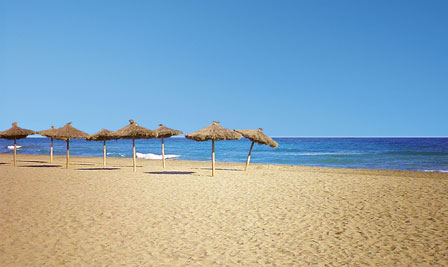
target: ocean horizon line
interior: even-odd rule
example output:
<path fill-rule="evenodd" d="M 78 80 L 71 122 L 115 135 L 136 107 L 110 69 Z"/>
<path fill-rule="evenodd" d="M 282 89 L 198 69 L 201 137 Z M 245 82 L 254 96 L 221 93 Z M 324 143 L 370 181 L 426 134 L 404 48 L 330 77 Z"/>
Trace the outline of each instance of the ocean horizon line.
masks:
<path fill-rule="evenodd" d="M 448 136 L 272 136 L 272 138 L 448 138 Z M 41 136 L 31 136 L 31 135 L 26 138 L 47 138 L 49 137 Z M 169 138 L 185 138 L 185 136 L 183 135 L 179 135 L 177 136 L 173 136 Z"/>
<path fill-rule="evenodd" d="M 448 136 L 272 136 L 272 138 L 448 138 Z"/>

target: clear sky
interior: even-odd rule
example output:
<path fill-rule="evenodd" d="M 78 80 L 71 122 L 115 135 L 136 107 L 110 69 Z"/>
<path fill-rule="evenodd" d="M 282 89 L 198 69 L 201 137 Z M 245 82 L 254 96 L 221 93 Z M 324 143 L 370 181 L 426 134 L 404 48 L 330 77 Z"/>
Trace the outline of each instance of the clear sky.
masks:
<path fill-rule="evenodd" d="M 35 1 L 0 0 L 0 131 L 9 128 L 12 121 L 19 121 L 19 126 L 36 130 L 48 129 L 51 125 L 59 127 L 71 120 L 76 128 L 92 133 L 104 128 L 115 130 L 126 125 L 131 118 L 143 126 L 153 129 L 160 123 L 188 133 L 209 125 L 215 119 L 228 128 L 264 128 L 266 133 L 275 136 L 448 136 L 448 1 L 377 0 L 327 1 L 312 0 L 274 1 L 247 0 L 215 1 L 204 0 L 154 1 L 45 0 Z"/>

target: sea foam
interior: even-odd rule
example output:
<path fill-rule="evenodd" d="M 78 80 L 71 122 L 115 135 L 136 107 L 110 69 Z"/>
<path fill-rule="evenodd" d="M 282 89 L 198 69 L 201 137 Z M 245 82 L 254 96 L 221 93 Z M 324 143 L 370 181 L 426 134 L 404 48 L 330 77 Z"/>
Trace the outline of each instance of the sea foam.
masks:
<path fill-rule="evenodd" d="M 124 158 L 125 156 L 125 154 L 121 153 L 107 152 L 107 155 L 110 156 L 114 157 L 118 155 L 120 157 Z"/>
<path fill-rule="evenodd" d="M 347 152 L 341 151 L 343 152 L 304 152 L 288 153 L 284 153 L 288 155 L 308 156 L 316 156 L 333 155 L 337 155 L 341 156 L 348 155 L 362 155 L 366 153 L 354 152 Z"/>
<path fill-rule="evenodd" d="M 424 170 L 424 172 L 437 172 L 444 173 L 448 173 L 448 170 Z"/>
<path fill-rule="evenodd" d="M 162 155 L 160 155 L 149 153 L 146 154 L 137 152 L 136 155 L 137 158 L 144 159 L 154 159 L 158 160 L 162 159 Z M 180 155 L 165 155 L 165 159 L 172 159 L 180 157 Z"/>

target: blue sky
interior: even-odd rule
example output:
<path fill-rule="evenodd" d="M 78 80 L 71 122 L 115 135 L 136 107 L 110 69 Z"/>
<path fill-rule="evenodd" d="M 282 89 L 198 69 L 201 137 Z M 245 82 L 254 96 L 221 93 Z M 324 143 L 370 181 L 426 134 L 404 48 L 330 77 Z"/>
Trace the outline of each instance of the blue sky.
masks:
<path fill-rule="evenodd" d="M 230 128 L 264 128 L 266 133 L 275 136 L 448 136 L 448 92 L 448 1 L 329 1 L 198 1 L 10 1 L 0 0 L 0 130 L 8 129 L 12 121 L 18 121 L 21 127 L 39 130 L 73 121 L 73 126 L 91 133 L 104 128 L 115 130 L 126 125 L 131 118 L 143 126 L 153 129 L 160 123 L 189 133 L 206 126 L 218 119 L 222 126 Z"/>

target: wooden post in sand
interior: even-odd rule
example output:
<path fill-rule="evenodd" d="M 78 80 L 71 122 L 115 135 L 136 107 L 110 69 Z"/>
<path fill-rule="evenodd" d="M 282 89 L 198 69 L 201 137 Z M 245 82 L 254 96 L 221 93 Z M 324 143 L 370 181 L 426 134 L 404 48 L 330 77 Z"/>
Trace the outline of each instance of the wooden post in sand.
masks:
<path fill-rule="evenodd" d="M 224 128 L 220 126 L 218 121 L 214 121 L 213 124 L 195 132 L 190 134 L 186 134 L 185 137 L 196 141 L 205 141 L 212 140 L 212 176 L 216 175 L 215 174 L 215 140 L 235 140 L 241 138 L 241 134 L 238 133 L 229 129 Z"/>
<path fill-rule="evenodd" d="M 53 161 L 53 138 L 51 138 L 50 145 L 50 163 L 54 162 Z"/>
<path fill-rule="evenodd" d="M 67 141 L 67 145 L 66 160 L 66 169 L 70 168 L 69 167 L 69 157 L 70 151 L 69 153 L 69 148 L 70 144 L 69 146 L 70 139 L 68 137 Z"/>
<path fill-rule="evenodd" d="M 105 168 L 106 164 L 106 153 L 107 155 L 106 146 L 106 140 L 104 140 L 103 147 L 103 165 Z"/>
<path fill-rule="evenodd" d="M 133 120 L 129 120 L 130 124 L 127 126 L 114 132 L 111 139 L 132 139 L 133 147 L 133 172 L 136 172 L 136 156 L 135 139 L 148 139 L 157 137 L 157 134 L 150 130 L 140 126 Z"/>
<path fill-rule="evenodd" d="M 215 144 L 213 138 L 212 141 L 212 176 L 215 176 Z"/>
<path fill-rule="evenodd" d="M 14 148 L 13 159 L 13 163 L 15 167 L 16 165 L 16 139 L 14 139 Z"/>
<path fill-rule="evenodd" d="M 90 135 L 77 129 L 71 126 L 71 122 L 68 123 L 61 128 L 55 129 L 50 131 L 50 138 L 52 137 L 59 140 L 65 140 L 67 144 L 66 157 L 66 169 L 70 168 L 69 167 L 70 153 L 69 148 L 70 150 L 70 139 L 81 139 L 88 138 L 89 136 Z"/>
<path fill-rule="evenodd" d="M 135 138 L 133 138 L 133 172 L 136 172 L 136 155 L 135 142 Z"/>
<path fill-rule="evenodd" d="M 35 132 L 31 130 L 24 129 L 17 126 L 17 122 L 13 122 L 11 128 L 5 131 L 1 132 L 1 133 L 0 137 L 3 139 L 14 140 L 13 162 L 14 167 L 16 164 L 17 144 L 16 140 L 18 139 L 25 138 L 26 136 L 35 134 Z"/>
<path fill-rule="evenodd" d="M 165 163 L 165 159 L 164 144 L 164 139 L 162 136 L 161 140 L 161 144 L 162 156 L 162 163 L 164 169 L 166 167 Z"/>
<path fill-rule="evenodd" d="M 264 129 L 260 128 L 256 130 L 247 129 L 249 130 L 234 130 L 237 132 L 252 141 L 248 155 L 245 168 L 245 172 L 247 172 L 250 163 L 251 155 L 252 150 L 255 142 L 259 144 L 269 145 L 269 146 L 273 148 L 278 147 L 278 143 L 276 142 L 271 138 L 266 135 L 262 132 L 263 130 Z"/>
<path fill-rule="evenodd" d="M 250 164 L 251 154 L 254 144 L 254 141 L 252 141 L 252 142 L 249 153 L 247 159 L 245 169 L 246 172 L 248 170 L 249 162 Z"/>
<path fill-rule="evenodd" d="M 169 138 L 176 135 L 182 134 L 182 132 L 177 130 L 171 129 L 166 127 L 161 124 L 159 124 L 159 127 L 153 132 L 156 137 L 161 139 L 161 145 L 162 161 L 162 165 L 165 170 L 166 166 L 165 153 L 164 144 L 164 138 Z"/>

